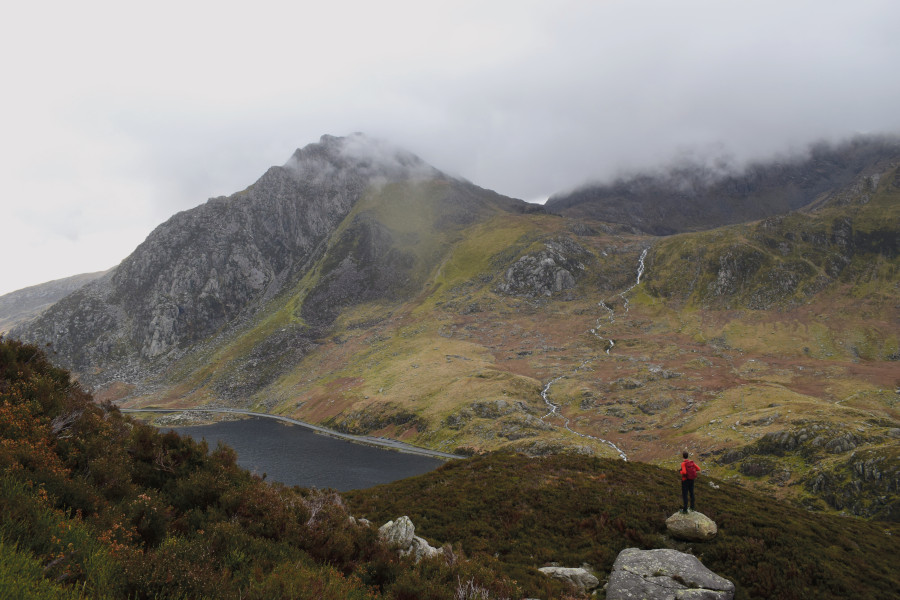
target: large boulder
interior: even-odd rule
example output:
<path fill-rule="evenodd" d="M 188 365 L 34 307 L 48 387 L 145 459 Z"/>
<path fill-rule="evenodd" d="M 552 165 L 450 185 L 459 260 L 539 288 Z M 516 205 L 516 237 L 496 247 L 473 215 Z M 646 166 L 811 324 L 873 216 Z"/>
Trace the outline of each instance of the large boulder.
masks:
<path fill-rule="evenodd" d="M 584 568 L 556 567 L 552 566 L 539 568 L 538 570 L 548 576 L 568 582 L 580 592 L 584 592 L 589 591 L 599 586 L 599 579 Z"/>
<path fill-rule="evenodd" d="M 390 546 L 404 549 L 409 548 L 413 541 L 415 532 L 415 528 L 408 516 L 403 516 L 394 521 L 390 521 L 386 523 L 379 528 L 379 537 Z"/>
<path fill-rule="evenodd" d="M 443 554 L 443 549 L 433 547 L 424 539 L 415 535 L 415 528 L 408 516 L 403 516 L 394 521 L 390 521 L 379 527 L 379 537 L 390 546 L 396 548 L 401 556 L 412 555 L 417 562 L 421 559 Z"/>
<path fill-rule="evenodd" d="M 629 548 L 620 552 L 614 564 L 606 589 L 606 600 L 733 600 L 735 587 L 732 582 L 710 571 L 695 556 L 668 549 L 644 550 Z"/>
<path fill-rule="evenodd" d="M 717 526 L 715 522 L 704 514 L 694 511 L 685 514 L 679 511 L 669 517 L 666 521 L 666 525 L 669 533 L 674 537 L 682 540 L 693 541 L 705 541 L 713 538 L 717 533 Z"/>

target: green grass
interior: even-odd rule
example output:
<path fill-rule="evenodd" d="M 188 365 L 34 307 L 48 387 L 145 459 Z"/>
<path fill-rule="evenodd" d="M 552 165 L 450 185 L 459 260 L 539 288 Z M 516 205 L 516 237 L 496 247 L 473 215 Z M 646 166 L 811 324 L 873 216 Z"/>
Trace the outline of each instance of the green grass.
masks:
<path fill-rule="evenodd" d="M 57 584 L 46 578 L 44 565 L 28 552 L 20 550 L 17 546 L 0 540 L 0 600 L 75 600 L 89 597 L 83 589 L 66 587 L 62 584 Z"/>

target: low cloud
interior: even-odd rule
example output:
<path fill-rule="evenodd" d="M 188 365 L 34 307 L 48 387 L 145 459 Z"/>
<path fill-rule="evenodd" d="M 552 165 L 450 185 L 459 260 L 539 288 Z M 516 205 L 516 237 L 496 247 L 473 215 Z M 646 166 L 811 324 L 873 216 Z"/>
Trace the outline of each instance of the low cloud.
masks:
<path fill-rule="evenodd" d="M 18 4 L 6 16 L 19 25 L 0 41 L 0 52 L 18 59 L 9 67 L 0 104 L 0 176 L 4 180 L 3 214 L 18 204 L 52 207 L 63 201 L 81 205 L 87 218 L 71 234 L 81 240 L 71 253 L 123 230 L 148 231 L 174 213 L 248 187 L 272 165 L 283 164 L 293 151 L 327 134 L 345 136 L 356 130 L 418 155 L 440 170 L 507 195 L 532 200 L 594 181 L 698 156 L 706 164 L 742 164 L 781 153 L 800 152 L 816 139 L 841 140 L 859 133 L 900 133 L 900 78 L 893 76 L 900 51 L 900 4 L 892 0 L 818 0 L 735 2 L 632 0 L 536 2 L 339 2 L 317 5 L 261 0 L 252 9 L 202 2 L 179 8 L 177 20 L 165 9 L 136 18 L 131 6 L 102 0 L 86 0 L 77 7 Z M 27 274 L 2 273 L 4 285 L 20 287 L 45 280 L 47 258 L 33 259 Z M 56 234 L 33 220 L 28 224 L 39 242 Z M 377 160 L 394 160 L 398 153 L 364 146 L 351 151 L 376 151 Z M 125 257 L 116 253 L 108 243 L 110 263 Z M 45 11 L 54 9 L 59 18 L 47 22 Z M 84 264 L 87 271 L 109 266 Z"/>

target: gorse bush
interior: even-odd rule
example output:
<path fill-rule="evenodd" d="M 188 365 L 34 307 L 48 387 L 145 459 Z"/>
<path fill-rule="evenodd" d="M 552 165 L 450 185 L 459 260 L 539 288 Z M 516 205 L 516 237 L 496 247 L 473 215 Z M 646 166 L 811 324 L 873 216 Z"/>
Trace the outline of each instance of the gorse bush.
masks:
<path fill-rule="evenodd" d="M 113 405 L 96 403 L 62 370 L 52 366 L 39 348 L 0 338 L 0 597 L 22 598 L 237 599 L 453 598 L 453 587 L 445 584 L 463 577 L 494 593 L 491 598 L 517 595 L 516 584 L 475 562 L 435 559 L 417 564 L 380 544 L 375 528 L 361 526 L 352 521 L 342 498 L 333 492 L 270 485 L 236 466 L 236 454 L 225 446 L 210 451 L 205 443 L 159 431 L 124 416 Z"/>

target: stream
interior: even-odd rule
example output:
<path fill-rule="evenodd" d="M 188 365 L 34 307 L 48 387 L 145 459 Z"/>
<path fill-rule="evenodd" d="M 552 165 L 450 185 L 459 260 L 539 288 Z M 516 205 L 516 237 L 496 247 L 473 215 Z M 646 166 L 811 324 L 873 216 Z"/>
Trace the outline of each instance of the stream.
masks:
<path fill-rule="evenodd" d="M 626 453 L 613 442 L 602 438 L 578 432 L 570 428 L 570 419 L 562 414 L 560 406 L 551 401 L 549 394 L 551 386 L 567 376 L 561 375 L 552 379 L 546 384 L 541 393 L 542 398 L 549 409 L 548 413 L 541 418 L 541 421 L 551 416 L 555 415 L 564 420 L 563 427 L 572 433 L 581 437 L 595 440 L 603 443 L 615 450 L 623 461 L 628 461 Z M 595 326 L 589 332 L 602 341 L 607 341 L 605 352 L 608 356 L 615 345 L 614 339 L 600 335 L 600 324 L 605 318 L 607 323 L 615 322 L 615 311 L 602 300 L 597 305 L 606 311 L 606 314 L 598 318 Z M 645 272 L 645 259 L 649 248 L 644 248 L 639 257 L 635 283 L 624 291 L 617 294 L 624 300 L 624 313 L 627 314 L 629 306 L 627 297 L 628 293 L 640 284 L 641 279 Z M 584 369 L 593 359 L 588 359 L 573 371 L 573 375 Z"/>

